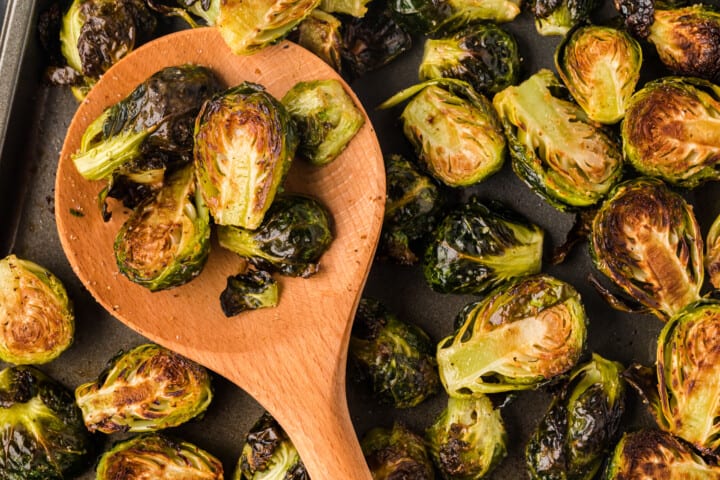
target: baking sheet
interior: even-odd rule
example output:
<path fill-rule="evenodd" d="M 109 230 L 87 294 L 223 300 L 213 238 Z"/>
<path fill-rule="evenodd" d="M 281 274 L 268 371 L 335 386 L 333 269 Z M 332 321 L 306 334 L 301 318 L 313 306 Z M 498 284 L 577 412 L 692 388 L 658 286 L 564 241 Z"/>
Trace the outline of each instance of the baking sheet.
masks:
<path fill-rule="evenodd" d="M 45 85 L 41 81 L 43 64 L 34 30 L 36 14 L 47 6 L 48 1 L 9 0 L 5 17 L 0 58 L 0 139 L 3 143 L 0 159 L 0 256 L 11 252 L 46 266 L 63 280 L 76 306 L 77 333 L 73 346 L 57 360 L 40 368 L 70 388 L 94 379 L 114 353 L 146 341 L 99 308 L 74 275 L 61 250 L 55 227 L 52 200 L 55 168 L 65 132 L 77 105 L 69 90 Z M 653 316 L 624 314 L 610 309 L 587 282 L 587 274 L 593 271 L 585 243 L 577 247 L 562 266 L 551 266 L 546 261 L 543 270 L 571 283 L 580 291 L 590 319 L 587 353 L 595 352 L 628 365 L 632 360 L 652 365 L 655 355 L 655 339 L 663 324 Z M 460 309 L 478 297 L 435 293 L 425 284 L 419 267 L 402 267 L 377 261 L 373 265 L 364 294 L 379 299 L 402 319 L 422 326 L 436 342 L 451 333 L 453 320 Z M 191 422 L 170 432 L 202 447 L 222 459 L 229 478 L 239 454 L 244 435 L 263 409 L 240 389 L 217 377 L 215 399 L 202 420 Z M 422 39 L 416 38 L 414 48 L 389 65 L 350 83 L 369 113 L 385 154 L 402 153 L 410 155 L 409 147 L 401 132 L 397 118 L 400 109 L 379 111 L 375 107 L 398 90 L 417 82 L 417 68 L 422 52 Z M 513 174 L 508 161 L 502 171 L 484 182 L 462 192 L 504 201 L 546 230 L 546 253 L 563 241 L 573 222 L 573 216 L 553 209 L 531 191 Z M 446 397 L 440 393 L 414 409 L 398 410 L 377 404 L 364 386 L 348 378 L 348 399 L 353 420 L 359 436 L 374 426 L 390 426 L 394 420 L 400 420 L 421 433 L 445 405 Z M 509 455 L 488 479 L 525 479 L 522 452 L 525 442 L 551 398 L 545 390 L 519 393 L 502 411 L 509 437 Z M 552 56 L 559 37 L 539 37 L 527 12 L 505 27 L 517 36 L 522 58 L 522 79 L 543 67 L 552 67 Z M 687 196 L 699 206 L 695 209 L 704 233 L 720 210 L 717 184 L 709 184 Z M 633 400 L 625 425 L 632 426 L 650 422 L 646 412 Z M 648 66 L 658 60 L 645 48 Z M 95 478 L 92 469 L 79 479 Z M 108 443 L 121 437 L 105 437 Z M 645 74 L 645 79 L 658 72 Z"/>

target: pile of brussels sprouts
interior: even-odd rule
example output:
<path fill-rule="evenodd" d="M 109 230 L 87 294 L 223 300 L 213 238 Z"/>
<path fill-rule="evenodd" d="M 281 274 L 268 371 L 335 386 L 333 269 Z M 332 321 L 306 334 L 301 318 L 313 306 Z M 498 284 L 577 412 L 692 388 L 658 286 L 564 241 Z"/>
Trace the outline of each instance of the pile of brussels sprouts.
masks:
<path fill-rule="evenodd" d="M 424 42 L 417 83 L 387 100 L 380 108 L 402 108 L 397 117 L 413 155 L 386 153 L 387 202 L 377 260 L 419 266 L 428 288 L 442 295 L 470 294 L 478 297 L 455 314 L 454 328 L 439 342 L 371 297 L 361 298 L 350 340 L 349 371 L 365 382 L 378 403 L 410 410 L 442 392 L 448 401 L 421 433 L 399 422 L 369 430 L 361 443 L 374 479 L 480 479 L 500 470 L 511 443 L 523 443 L 528 477 L 542 479 L 720 478 L 717 381 L 720 347 L 720 305 L 709 291 L 720 288 L 720 215 L 704 237 L 687 196 L 697 187 L 720 178 L 720 16 L 711 5 L 647 0 L 614 0 L 615 18 L 594 22 L 602 3 L 596 0 L 469 1 L 465 0 L 324 0 L 290 3 L 279 13 L 274 2 L 253 0 L 238 14 L 238 2 L 207 0 L 109 2 L 101 0 L 75 0 L 65 15 L 55 12 L 58 28 L 44 30 L 63 39 L 51 77 L 58 83 L 71 84 L 79 97 L 114 62 L 141 40 L 120 41 L 95 29 L 113 22 L 87 21 L 92 18 L 120 18 L 104 3 L 117 3 L 123 16 L 135 11 L 135 32 L 142 33 L 155 13 L 182 16 L 190 25 L 215 24 L 235 51 L 248 53 L 286 36 L 309 49 L 350 80 L 396 60 L 421 35 Z M 219 228 L 222 245 L 248 257 L 256 267 L 233 279 L 223 304 L 234 310 L 264 305 L 271 277 L 262 270 L 269 264 L 285 274 L 310 275 L 316 260 L 274 262 L 273 252 L 246 247 L 285 201 L 281 195 L 268 206 L 260 222 L 234 206 L 218 212 L 218 197 L 203 192 L 212 181 L 211 162 L 198 169 L 199 188 L 193 193 L 183 169 L 167 166 L 184 139 L 168 138 L 165 126 L 143 130 L 130 127 L 151 81 L 98 120 L 83 146 L 85 153 L 117 134 L 131 153 L 153 151 L 142 169 L 129 157 L 96 177 L 109 180 L 104 194 L 135 208 L 172 193 L 157 193 L 168 185 L 188 203 L 170 209 L 189 223 L 201 218 L 241 217 L 248 225 Z M 625 365 L 587 350 L 589 317 L 576 287 L 544 271 L 544 230 L 506 205 L 467 192 L 501 170 L 507 159 L 518 178 L 556 210 L 577 215 L 574 236 L 551 260 L 560 261 L 575 242 L 586 240 L 594 266 L 611 288 L 595 277 L 592 283 L 613 308 L 655 315 L 665 325 L 657 339 L 655 366 Z M 248 435 L 234 478 L 308 478 L 294 447 L 279 425 L 266 413 Z M 559 36 L 554 68 L 522 73 L 518 42 L 503 24 L 514 20 L 524 9 L 532 15 L 538 34 Z M 553 399 L 529 438 L 511 438 L 502 415 L 504 406 L 525 390 L 550 390 Z M 207 454 L 181 442 L 146 433 L 108 451 L 97 468 L 112 471 L 112 459 L 137 450 L 152 456 L 182 451 L 192 465 L 212 465 Z M 187 98 L 195 97 L 200 131 L 213 113 L 233 108 L 220 100 L 212 108 L 199 106 L 223 90 L 210 75 L 201 80 L 188 80 Z M 628 403 L 633 391 L 648 407 L 657 427 L 626 430 Z M 324 214 L 302 207 L 273 221 L 325 224 Z M 661 78 L 644 79 L 643 60 L 656 55 L 666 72 Z M 277 124 L 302 125 L 284 98 Z M 102 375 L 80 407 L 92 405 L 101 390 L 113 395 Z M 179 270 L 192 276 L 203 255 L 195 250 Z M 92 55 L 84 45 L 125 45 L 118 51 Z M 165 279 L 180 282 L 175 272 L 163 272 L 148 288 L 166 288 Z M 262 88 L 243 84 L 231 96 L 263 95 Z M 295 150 L 297 132 L 287 127 L 282 149 Z M 120 269 L 135 281 L 142 280 L 118 252 Z M 96 422 L 123 426 L 111 411 Z M 132 216 L 147 219 L 157 208 L 139 208 Z M 170 104 L 150 106 L 181 116 Z M 329 228 L 312 234 L 323 244 Z M 207 154 L 201 146 L 194 154 L 195 163 Z M 202 79 L 193 66 L 185 76 Z M 218 135 L 217 128 L 207 128 L 203 135 Z M 122 234 L 115 251 L 123 252 Z M 139 232 L 131 223 L 124 232 Z"/>

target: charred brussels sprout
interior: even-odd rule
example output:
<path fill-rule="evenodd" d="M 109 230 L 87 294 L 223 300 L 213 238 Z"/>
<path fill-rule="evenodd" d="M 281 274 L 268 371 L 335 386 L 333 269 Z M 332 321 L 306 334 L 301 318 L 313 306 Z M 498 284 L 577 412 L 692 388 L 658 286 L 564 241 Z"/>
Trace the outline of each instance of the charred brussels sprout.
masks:
<path fill-rule="evenodd" d="M 96 470 L 96 480 L 135 479 L 146 479 L 185 480 L 190 479 L 223 480 L 223 467 L 221 462 L 211 454 L 186 441 L 172 439 L 158 434 L 143 434 L 116 443 L 100 457 Z"/>
<path fill-rule="evenodd" d="M 212 71 L 204 67 L 189 64 L 164 68 L 139 85 L 125 98 L 106 110 L 88 126 L 81 139 L 80 149 L 71 156 L 80 175 L 90 180 L 104 179 L 124 167 L 133 166 L 135 172 L 141 169 L 136 162 L 140 157 L 159 158 L 169 157 L 176 162 L 187 163 L 192 159 L 193 139 L 193 128 L 196 115 L 205 100 L 220 89 L 220 84 Z"/>
<path fill-rule="evenodd" d="M 317 272 L 319 259 L 329 246 L 333 239 L 331 215 L 323 205 L 313 198 L 295 194 L 285 194 L 277 197 L 271 206 L 261 225 L 255 230 L 226 226 L 221 226 L 217 229 L 220 246 L 232 251 L 247 259 L 258 268 L 276 270 L 285 275 L 307 277 Z"/>
<path fill-rule="evenodd" d="M 554 397 L 549 407 L 532 436 L 526 448 L 526 457 L 531 477 L 544 480 L 557 479 L 591 480 L 599 469 L 606 453 L 615 442 L 625 408 L 625 384 L 621 377 L 622 365 L 593 353 L 592 360 L 576 367 L 558 395 Z"/>
<path fill-rule="evenodd" d="M 72 344 L 75 330 L 75 323 L 73 306 L 61 281 L 47 269 L 31 261 L 19 258 L 11 254 L 0 261 L 0 316 L 2 323 L 0 330 L 0 361 L 16 364 L 43 364 L 54 360 Z"/>
<path fill-rule="evenodd" d="M 424 174 L 410 161 L 397 153 L 385 158 L 386 183 L 387 193 L 383 225 L 380 242 L 380 253 L 389 257 L 399 263 L 408 265 L 416 263 L 418 259 L 414 250 L 419 248 L 416 244 L 421 243 L 430 234 L 440 217 L 444 201 L 444 195 L 432 178 Z"/>
<path fill-rule="evenodd" d="M 570 285 L 548 275 L 535 275 L 492 291 L 483 300 L 468 305 L 460 312 L 459 327 L 455 333 L 438 344 L 437 355 L 440 378 L 449 396 L 460 397 L 481 393 L 491 393 L 532 389 L 544 382 L 568 371 L 576 364 L 585 346 L 587 323 L 585 311 L 579 293 Z"/>
<path fill-rule="evenodd" d="M 720 478 L 720 467 L 707 463 L 691 449 L 671 435 L 657 430 L 646 429 L 625 433 L 617 445 L 611 457 L 604 477 L 608 480 L 655 480 L 659 479 L 676 480 L 708 480 Z"/>
<path fill-rule="evenodd" d="M 206 25 L 214 25 L 219 15 L 221 4 L 221 0 L 146 0 L 150 8 L 162 14 L 178 16 L 182 18 L 192 27 L 198 26 L 194 18 L 196 17 L 201 18 Z"/>
<path fill-rule="evenodd" d="M 244 479 L 249 480 L 277 479 L 288 480 L 309 480 L 310 478 L 300 457 L 292 442 L 282 428 L 270 414 L 265 412 L 249 431 L 245 440 L 233 479 L 238 480 Z"/>
<path fill-rule="evenodd" d="M 296 42 L 322 59 L 336 71 L 342 72 L 342 50 L 343 46 L 342 42 L 341 29 L 342 24 L 340 20 L 331 14 L 316 8 L 312 11 L 310 15 L 298 25 L 297 29 Z"/>
<path fill-rule="evenodd" d="M 315 165 L 321 166 L 330 162 L 340 155 L 365 122 L 365 117 L 338 80 L 331 79 L 327 80 L 304 81 L 296 84 L 284 95 L 281 101 L 298 128 L 300 142 L 297 150 L 297 154 Z"/>
<path fill-rule="evenodd" d="M 535 18 L 535 22 L 536 30 L 542 35 L 565 35 L 573 26 L 590 20 L 590 15 L 603 3 L 599 0 L 533 0 L 531 8 Z"/>
<path fill-rule="evenodd" d="M 154 31 L 157 23 L 155 18 L 142 0 L 73 0 L 63 17 L 60 33 L 61 52 L 69 68 L 85 77 L 73 92 L 81 100 L 95 81 L 113 65 L 144 41 L 148 40 Z"/>
<path fill-rule="evenodd" d="M 73 400 L 72 394 L 63 386 L 34 367 L 21 366 L 6 368 L 0 372 L 0 478 L 11 480 L 19 479 L 32 480 L 61 480 L 79 473 L 91 463 L 94 449 L 92 438 L 84 426 L 81 414 Z"/>
<path fill-rule="evenodd" d="M 706 181 L 720 179 L 720 87 L 699 79 L 675 77 L 667 77 L 650 82 L 632 96 L 621 128 L 625 155 L 634 168 L 646 175 L 659 177 L 673 184 L 693 188 Z"/>
<path fill-rule="evenodd" d="M 443 478 L 457 480 L 471 480 L 483 478 L 497 466 L 507 455 L 507 436 L 504 424 L 499 410 L 494 408 L 491 401 L 484 395 L 480 394 L 469 398 L 462 399 L 449 397 L 446 407 L 435 419 L 431 426 L 426 431 L 426 438 L 430 452 L 436 464 L 442 473 Z"/>
<path fill-rule="evenodd" d="M 391 0 L 389 4 L 394 16 L 401 25 L 412 33 L 423 34 L 452 30 L 457 30 L 469 24 L 484 20 L 502 23 L 511 21 L 520 14 L 522 1 L 517 0 Z"/>
<path fill-rule="evenodd" d="M 279 290 L 277 282 L 273 279 L 270 273 L 260 270 L 251 270 L 247 272 L 228 277 L 226 287 L 220 295 L 220 301 L 223 312 L 228 317 L 236 315 L 244 311 L 277 306 Z"/>
<path fill-rule="evenodd" d="M 448 37 L 438 38 L 428 38 L 425 42 L 423 55 L 419 68 L 419 77 L 420 81 L 448 77 L 467 81 L 477 92 L 494 93 L 518 82 L 520 68 L 517 42 L 513 35 L 493 23 L 476 23 Z"/>
<path fill-rule="evenodd" d="M 720 215 L 718 215 L 708 231 L 705 247 L 706 248 L 705 257 L 705 267 L 706 267 L 710 282 L 715 289 L 720 289 Z"/>
<path fill-rule="evenodd" d="M 435 480 L 433 466 L 422 438 L 403 424 L 395 422 L 390 429 L 379 427 L 374 428 L 367 432 L 363 438 L 361 444 L 368 466 L 374 480 L 410 479 L 417 480 Z"/>
<path fill-rule="evenodd" d="M 621 120 L 639 79 L 642 62 L 642 50 L 640 44 L 625 31 L 609 27 L 585 25 L 574 29 L 565 36 L 555 52 L 555 63 L 560 77 L 574 98 L 587 114 L 590 119 L 605 124 L 613 124 Z"/>
<path fill-rule="evenodd" d="M 203 105 L 196 121 L 194 155 L 198 186 L 215 222 L 220 225 L 230 225 L 252 229 L 258 228 L 288 171 L 298 143 L 294 125 L 284 106 L 267 92 L 261 85 L 245 82 L 218 95 Z"/>
<path fill-rule="evenodd" d="M 476 93 L 467 82 L 451 79 L 428 80 L 400 92 L 382 104 L 380 108 L 389 108 L 410 98 L 401 115 L 404 134 L 413 146 L 423 167 L 436 179 L 451 187 L 463 187 L 475 184 L 498 172 L 504 163 L 506 155 L 506 141 L 497 115 L 489 101 L 482 94 Z"/>
<path fill-rule="evenodd" d="M 114 244 L 114 252 L 119 269 L 128 279 L 153 291 L 163 290 L 181 285 L 195 278 L 202 270 L 208 257 L 210 248 L 210 217 L 200 195 L 195 190 L 194 172 L 191 165 L 177 171 L 168 178 L 165 185 L 152 200 L 139 206 L 124 223 L 117 235 Z"/>
<path fill-rule="evenodd" d="M 87 429 L 108 434 L 119 432 L 150 432 L 179 425 L 202 414 L 210 403 L 213 395 L 210 375 L 205 368 L 169 350 L 154 344 L 142 344 L 126 352 L 121 352 L 112 359 L 97 380 L 78 386 L 75 391 L 75 398 L 80 408 Z"/>
<path fill-rule="evenodd" d="M 704 276 L 701 232 L 691 206 L 678 194 L 670 190 L 662 181 L 649 178 L 640 178 L 621 183 L 599 209 L 593 221 L 590 241 L 591 255 L 596 268 L 610 279 L 633 299 L 664 320 L 673 316 L 685 307 L 699 299 Z"/>
<path fill-rule="evenodd" d="M 589 119 L 581 107 L 565 98 L 566 90 L 551 71 L 543 69 L 518 86 L 509 87 L 495 95 L 493 102 L 502 120 L 509 145 L 514 172 L 536 192 L 556 208 L 562 210 L 575 209 L 595 205 L 621 178 L 623 161 L 619 146 L 612 136 Z"/>
<path fill-rule="evenodd" d="M 475 294 L 483 293 L 512 279 L 539 272 L 541 268 L 544 234 L 542 229 L 498 202 L 482 203 L 474 196 L 467 203 L 447 214 L 438 225 L 433 234 L 425 253 L 423 271 L 427 283 L 433 290 L 444 293 Z"/>
<path fill-rule="evenodd" d="M 417 405 L 436 392 L 439 386 L 438 374 L 432 344 L 427 334 L 418 326 L 402 321 L 377 300 L 362 297 L 357 310 L 350 340 L 349 352 L 360 368 L 370 379 L 374 395 L 380 402 L 390 404 L 397 408 L 409 408 Z"/>
<path fill-rule="evenodd" d="M 675 74 L 702 78 L 716 83 L 720 82 L 720 14 L 712 6 L 699 4 L 686 7 L 655 10 L 653 21 L 649 28 L 649 34 L 646 39 L 654 45 L 661 61 Z"/>

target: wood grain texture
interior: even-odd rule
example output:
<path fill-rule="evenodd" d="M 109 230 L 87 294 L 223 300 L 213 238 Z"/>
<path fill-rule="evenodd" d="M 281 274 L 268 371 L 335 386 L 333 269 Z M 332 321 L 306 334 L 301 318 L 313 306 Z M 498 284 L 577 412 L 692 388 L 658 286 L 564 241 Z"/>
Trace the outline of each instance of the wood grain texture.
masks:
<path fill-rule="evenodd" d="M 336 238 L 321 259 L 319 273 L 307 279 L 280 277 L 280 305 L 227 318 L 220 309 L 219 294 L 224 289 L 227 276 L 235 273 L 241 262 L 237 256 L 214 245 L 208 263 L 200 276 L 184 286 L 153 293 L 127 280 L 116 267 L 112 246 L 116 233 L 128 214 L 114 203 L 112 220 L 104 224 L 97 206 L 97 194 L 105 184 L 85 180 L 77 173 L 71 158 L 87 125 L 109 106 L 122 99 L 150 75 L 167 66 L 194 63 L 211 67 L 229 87 L 246 80 L 260 83 L 278 99 L 299 80 L 341 78 L 321 60 L 292 43 L 284 42 L 251 56 L 234 56 L 214 29 L 204 28 L 169 34 L 134 51 L 105 74 L 78 109 L 70 125 L 59 160 L 56 180 L 55 213 L 61 244 L 73 269 L 96 300 L 119 320 L 146 337 L 192 359 L 235 382 L 272 413 L 288 432 L 307 466 L 313 480 L 370 479 L 349 415 L 345 395 L 345 375 L 348 339 L 354 312 L 367 277 L 381 228 L 385 197 L 385 178 L 381 151 L 369 119 L 341 156 L 320 169 L 295 160 L 286 185 L 288 190 L 311 194 L 322 200 L 334 216 Z M 361 109 L 360 103 L 347 85 L 343 84 Z"/>

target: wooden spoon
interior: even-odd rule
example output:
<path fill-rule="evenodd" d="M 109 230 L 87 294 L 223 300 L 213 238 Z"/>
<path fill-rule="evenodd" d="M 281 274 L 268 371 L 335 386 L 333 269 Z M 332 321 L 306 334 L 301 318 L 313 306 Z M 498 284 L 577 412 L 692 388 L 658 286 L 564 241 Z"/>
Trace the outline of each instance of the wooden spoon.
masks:
<path fill-rule="evenodd" d="M 345 394 L 345 374 L 348 340 L 353 317 L 373 259 L 384 213 L 385 179 L 381 150 L 369 120 L 339 158 L 325 167 L 312 167 L 297 159 L 288 177 L 287 190 L 311 194 L 321 199 L 334 215 L 336 238 L 321 260 L 319 273 L 307 279 L 280 277 L 281 296 L 278 307 L 258 310 L 227 319 L 218 300 L 229 275 L 236 274 L 241 263 L 238 256 L 215 246 L 201 275 L 184 286 L 154 293 L 127 280 L 116 268 L 112 243 L 127 214 L 116 204 L 110 223 L 103 223 L 97 205 L 97 195 L 104 183 L 87 181 L 78 174 L 71 159 L 88 124 L 106 108 L 125 97 L 134 87 L 162 68 L 191 62 L 211 67 L 229 87 L 246 80 L 262 84 L 278 99 L 299 80 L 341 78 L 324 62 L 295 44 L 284 42 L 251 56 L 234 56 L 214 28 L 202 28 L 170 34 L 141 47 L 110 69 L 89 93 L 72 120 L 61 153 L 56 179 L 55 208 L 57 225 L 62 246 L 73 269 L 97 301 L 115 317 L 140 334 L 187 357 L 228 378 L 250 394 L 279 421 L 296 446 L 313 480 L 350 480 L 371 478 L 350 419 Z M 359 101 L 345 85 L 361 110 Z"/>

